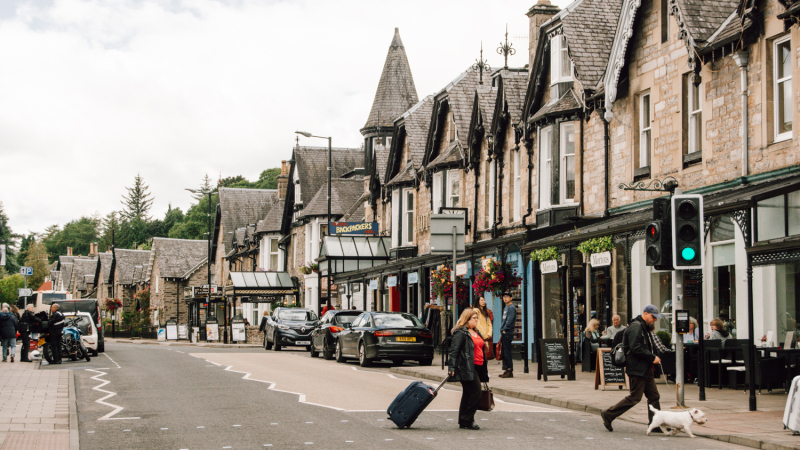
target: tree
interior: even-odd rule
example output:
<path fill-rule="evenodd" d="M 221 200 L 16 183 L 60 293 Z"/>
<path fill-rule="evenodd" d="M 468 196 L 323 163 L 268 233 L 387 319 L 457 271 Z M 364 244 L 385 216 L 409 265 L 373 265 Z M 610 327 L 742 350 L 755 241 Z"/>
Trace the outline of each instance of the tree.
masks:
<path fill-rule="evenodd" d="M 250 183 L 243 176 L 239 175 L 234 177 L 227 177 L 223 179 L 219 182 L 219 187 L 234 187 L 234 185 L 243 183 Z"/>
<path fill-rule="evenodd" d="M 197 193 L 193 193 L 192 196 L 197 201 L 201 200 L 206 193 L 215 191 L 216 189 L 212 184 L 211 179 L 206 172 L 203 179 L 203 184 L 196 190 L 200 191 Z"/>
<path fill-rule="evenodd" d="M 120 215 L 129 221 L 136 220 L 146 222 L 151 219 L 148 213 L 152 205 L 153 201 L 148 191 L 149 186 L 144 184 L 142 177 L 137 173 L 135 178 L 133 187 L 126 188 L 128 195 L 123 195 L 122 203 L 124 207 Z"/>
<path fill-rule="evenodd" d="M 29 248 L 25 262 L 26 265 L 33 268 L 33 276 L 28 278 L 28 287 L 37 290 L 44 281 L 45 277 L 49 275 L 49 271 L 48 256 L 46 248 L 44 244 L 40 242 L 33 241 Z"/>
<path fill-rule="evenodd" d="M 68 247 L 72 248 L 74 255 L 88 255 L 91 243 L 98 242 L 100 231 L 101 219 L 97 216 L 88 217 L 84 216 L 77 220 L 74 220 L 68 223 L 61 229 L 56 226 L 49 227 L 45 237 L 42 241 L 44 244 L 47 252 L 54 260 L 60 255 L 66 255 Z"/>
<path fill-rule="evenodd" d="M 5 271 L 6 273 L 15 274 L 19 272 L 19 266 L 16 255 L 15 246 L 15 241 L 19 236 L 13 233 L 8 224 L 9 223 L 9 219 L 4 210 L 2 202 L 0 202 L 0 245 L 6 245 L 6 262 Z"/>
<path fill-rule="evenodd" d="M 24 288 L 25 284 L 24 277 L 18 273 L 0 279 L 0 301 L 1 301 L 10 305 L 16 304 L 18 297 L 18 289 Z"/>
<path fill-rule="evenodd" d="M 204 239 L 204 234 L 207 233 L 209 219 L 207 215 L 208 207 L 208 196 L 206 195 L 196 204 L 190 207 L 182 221 L 171 228 L 169 234 L 169 238 L 190 239 Z M 212 218 L 216 208 L 218 195 L 212 193 L 211 200 L 211 210 Z"/>
<path fill-rule="evenodd" d="M 121 225 L 119 218 L 119 213 L 116 211 L 111 211 L 102 221 L 102 234 L 100 240 L 100 248 L 105 249 L 108 251 L 116 244 L 117 235 L 120 231 Z"/>
<path fill-rule="evenodd" d="M 172 209 L 170 204 L 163 220 L 158 219 L 150 221 L 147 225 L 147 232 L 149 237 L 168 237 L 170 230 L 177 224 L 183 221 L 184 216 L 182 212 L 179 208 Z"/>
<path fill-rule="evenodd" d="M 281 168 L 273 168 L 262 171 L 261 173 L 255 187 L 259 189 L 277 189 L 277 178 L 281 172 Z"/>
<path fill-rule="evenodd" d="M 36 242 L 36 238 L 34 234 L 30 234 L 27 236 L 23 236 L 20 242 L 20 246 L 19 251 L 17 254 L 17 261 L 25 261 L 28 255 L 28 251 L 32 244 Z"/>

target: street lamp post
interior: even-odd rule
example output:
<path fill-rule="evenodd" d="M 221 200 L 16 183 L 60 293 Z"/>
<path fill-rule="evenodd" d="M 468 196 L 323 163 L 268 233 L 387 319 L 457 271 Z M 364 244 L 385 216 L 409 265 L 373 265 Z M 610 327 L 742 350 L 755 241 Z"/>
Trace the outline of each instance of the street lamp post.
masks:
<path fill-rule="evenodd" d="M 206 304 L 210 306 L 211 269 L 210 271 L 211 257 L 211 225 L 210 221 L 211 213 L 211 198 L 212 190 L 199 190 L 186 188 L 187 191 L 196 194 L 204 194 L 208 196 L 207 213 L 207 287 L 208 285 L 207 292 Z M 225 343 L 227 343 L 227 328 L 225 328 Z M 198 310 L 198 327 L 200 326 L 199 321 L 199 307 Z"/>
<path fill-rule="evenodd" d="M 328 143 L 328 163 L 327 167 L 328 181 L 327 206 L 327 223 L 326 227 L 328 235 L 332 234 L 330 228 L 331 218 L 331 212 L 332 168 L 332 138 L 330 137 L 315 136 L 308 132 L 298 131 L 294 133 L 309 137 L 327 139 Z M 331 265 L 329 260 L 328 262 L 327 277 L 327 300 L 330 301 L 331 297 Z M 322 240 L 321 235 L 319 240 Z"/>

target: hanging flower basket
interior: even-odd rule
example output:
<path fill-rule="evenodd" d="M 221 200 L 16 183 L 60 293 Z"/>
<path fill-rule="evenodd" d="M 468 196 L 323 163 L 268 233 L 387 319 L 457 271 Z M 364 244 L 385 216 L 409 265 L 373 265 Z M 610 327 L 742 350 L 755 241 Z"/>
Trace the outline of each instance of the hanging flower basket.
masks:
<path fill-rule="evenodd" d="M 441 298 L 446 301 L 447 299 L 452 297 L 452 292 L 451 269 L 445 265 L 441 265 L 431 272 L 431 300 Z M 461 302 L 467 301 L 469 296 L 468 287 L 467 283 L 460 277 L 456 277 L 457 291 L 457 300 Z"/>
<path fill-rule="evenodd" d="M 114 298 L 110 298 L 105 300 L 105 309 L 113 313 L 113 312 L 122 307 L 122 303 L 121 300 Z"/>
<path fill-rule="evenodd" d="M 508 268 L 503 268 L 502 264 L 496 260 L 490 260 L 476 275 L 472 286 L 476 295 L 481 295 L 486 292 L 490 292 L 495 296 L 499 295 L 506 290 L 512 290 L 516 288 L 521 284 L 522 278 L 513 271 Z"/>

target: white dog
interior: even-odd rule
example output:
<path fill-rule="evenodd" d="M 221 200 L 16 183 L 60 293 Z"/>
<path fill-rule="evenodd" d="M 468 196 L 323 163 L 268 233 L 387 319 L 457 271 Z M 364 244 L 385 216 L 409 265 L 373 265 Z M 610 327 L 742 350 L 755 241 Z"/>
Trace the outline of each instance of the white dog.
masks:
<path fill-rule="evenodd" d="M 678 431 L 683 430 L 691 437 L 695 437 L 691 431 L 691 427 L 692 423 L 696 423 L 702 425 L 708 421 L 703 412 L 698 409 L 694 408 L 682 411 L 661 411 L 656 409 L 651 405 L 649 405 L 650 410 L 654 413 L 653 419 L 647 430 L 647 435 L 650 435 L 651 431 L 659 426 L 665 434 L 672 435 L 677 434 Z M 673 430 L 668 433 L 663 427 L 668 427 Z"/>

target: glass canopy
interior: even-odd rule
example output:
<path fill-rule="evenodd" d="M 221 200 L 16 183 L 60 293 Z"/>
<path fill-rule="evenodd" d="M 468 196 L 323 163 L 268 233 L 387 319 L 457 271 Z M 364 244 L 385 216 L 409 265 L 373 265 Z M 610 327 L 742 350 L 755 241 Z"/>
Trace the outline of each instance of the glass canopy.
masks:
<path fill-rule="evenodd" d="M 288 272 L 231 272 L 229 278 L 230 283 L 223 289 L 226 296 L 239 297 L 254 297 L 285 295 L 295 295 L 296 291 L 294 283 Z"/>
<path fill-rule="evenodd" d="M 390 236 L 325 236 L 318 260 L 320 272 L 327 274 L 330 260 L 331 273 L 340 273 L 369 268 L 385 264 L 389 261 Z"/>

